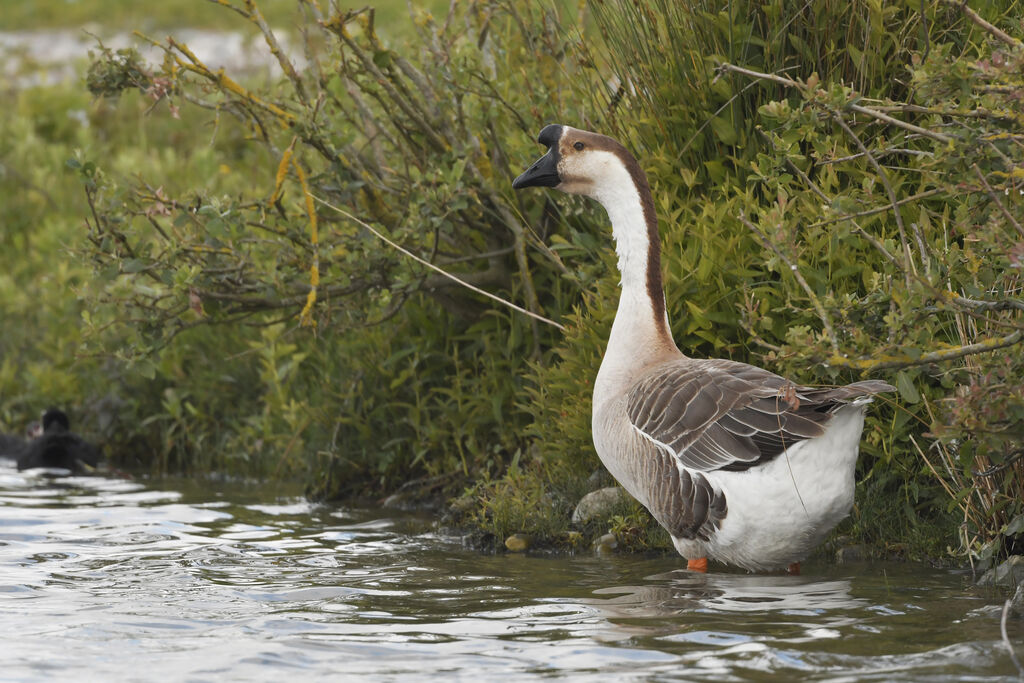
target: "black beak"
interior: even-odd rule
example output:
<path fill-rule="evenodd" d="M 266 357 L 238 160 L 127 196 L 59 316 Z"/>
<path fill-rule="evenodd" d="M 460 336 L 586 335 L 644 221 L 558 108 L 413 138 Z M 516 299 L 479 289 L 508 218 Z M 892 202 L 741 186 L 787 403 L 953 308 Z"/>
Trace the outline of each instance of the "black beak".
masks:
<path fill-rule="evenodd" d="M 561 181 L 557 168 L 559 159 L 558 148 L 558 140 L 561 136 L 563 126 L 557 125 L 549 125 L 542 130 L 537 141 L 548 146 L 548 152 L 514 180 L 512 185 L 513 189 L 519 189 L 536 186 L 543 187 L 556 187 Z"/>
<path fill-rule="evenodd" d="M 561 182 L 557 171 L 558 155 L 555 147 L 551 147 L 548 152 L 514 180 L 512 185 L 513 189 L 519 189 L 536 186 L 545 187 L 555 187 Z"/>

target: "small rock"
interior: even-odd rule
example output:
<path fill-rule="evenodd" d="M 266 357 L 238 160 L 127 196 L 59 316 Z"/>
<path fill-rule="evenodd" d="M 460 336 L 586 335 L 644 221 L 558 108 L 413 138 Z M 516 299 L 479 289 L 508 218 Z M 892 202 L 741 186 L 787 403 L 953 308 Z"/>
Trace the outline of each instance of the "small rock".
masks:
<path fill-rule="evenodd" d="M 1024 584 L 1024 555 L 1015 555 L 1010 557 L 1001 564 L 994 568 L 989 570 L 978 580 L 977 585 L 982 586 L 997 586 L 1012 587 Z"/>
<path fill-rule="evenodd" d="M 575 509 L 572 516 L 572 522 L 577 525 L 585 524 L 595 518 L 606 515 L 617 506 L 628 501 L 629 497 L 625 490 L 617 486 L 613 486 L 590 492 L 581 499 Z"/>
<path fill-rule="evenodd" d="M 531 537 L 525 534 L 517 533 L 506 538 L 505 543 L 505 547 L 512 552 L 523 552 L 529 548 L 531 541 Z"/>
<path fill-rule="evenodd" d="M 397 509 L 402 510 L 407 507 L 407 499 L 405 495 L 401 493 L 394 493 L 383 500 L 382 506 L 389 509 Z"/>
<path fill-rule="evenodd" d="M 862 544 L 853 544 L 840 547 L 836 552 L 835 560 L 837 564 L 846 564 L 862 562 L 869 558 L 869 550 L 867 546 Z"/>
<path fill-rule="evenodd" d="M 619 544 L 614 534 L 608 533 L 595 540 L 592 547 L 597 554 L 604 554 L 614 552 Z"/>

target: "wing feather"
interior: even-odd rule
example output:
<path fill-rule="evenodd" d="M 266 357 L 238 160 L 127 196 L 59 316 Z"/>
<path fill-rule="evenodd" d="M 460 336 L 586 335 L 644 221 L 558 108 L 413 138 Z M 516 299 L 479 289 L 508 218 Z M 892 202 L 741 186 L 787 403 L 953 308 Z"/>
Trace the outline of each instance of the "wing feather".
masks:
<path fill-rule="evenodd" d="M 771 459 L 797 442 L 822 435 L 835 409 L 852 399 L 894 389 L 883 381 L 871 380 L 836 388 L 818 388 L 798 386 L 771 372 L 746 364 L 722 360 L 703 361 L 685 358 L 661 364 L 640 379 L 627 396 L 627 413 L 632 424 L 644 437 L 669 451 L 684 467 L 699 471 L 743 469 Z"/>

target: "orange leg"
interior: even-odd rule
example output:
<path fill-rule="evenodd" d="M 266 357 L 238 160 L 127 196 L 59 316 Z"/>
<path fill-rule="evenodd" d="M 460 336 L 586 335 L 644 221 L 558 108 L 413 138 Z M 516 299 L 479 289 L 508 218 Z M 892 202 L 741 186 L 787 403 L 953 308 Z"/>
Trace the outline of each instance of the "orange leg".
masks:
<path fill-rule="evenodd" d="M 800 562 L 795 562 L 790 564 L 786 572 L 791 575 L 800 575 Z"/>
<path fill-rule="evenodd" d="M 687 569 L 696 572 L 707 573 L 708 569 L 708 562 L 706 556 L 698 559 L 688 559 Z"/>

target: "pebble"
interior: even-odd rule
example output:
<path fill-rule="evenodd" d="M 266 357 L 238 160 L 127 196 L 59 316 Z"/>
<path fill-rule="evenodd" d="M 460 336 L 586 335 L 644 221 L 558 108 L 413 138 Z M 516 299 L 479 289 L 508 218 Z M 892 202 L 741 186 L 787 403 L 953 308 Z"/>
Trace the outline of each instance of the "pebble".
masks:
<path fill-rule="evenodd" d="M 531 537 L 525 534 L 517 533 L 506 538 L 504 543 L 506 548 L 511 552 L 523 552 L 529 548 L 531 541 Z"/>
<path fill-rule="evenodd" d="M 614 534 L 608 533 L 603 535 L 595 540 L 592 546 L 596 554 L 605 554 L 614 552 L 617 549 L 618 543 L 617 539 Z"/>
<path fill-rule="evenodd" d="M 870 554 L 867 546 L 862 544 L 851 544 L 839 548 L 836 552 L 835 560 L 837 564 L 847 564 L 863 562 L 867 560 Z"/>

